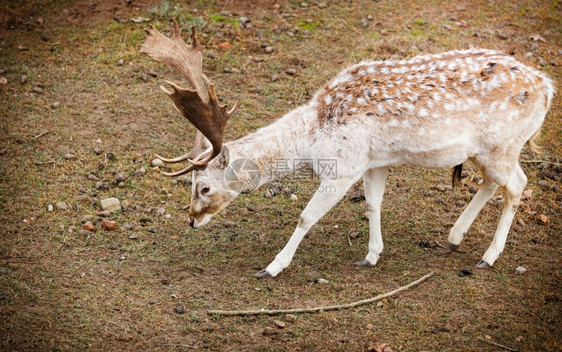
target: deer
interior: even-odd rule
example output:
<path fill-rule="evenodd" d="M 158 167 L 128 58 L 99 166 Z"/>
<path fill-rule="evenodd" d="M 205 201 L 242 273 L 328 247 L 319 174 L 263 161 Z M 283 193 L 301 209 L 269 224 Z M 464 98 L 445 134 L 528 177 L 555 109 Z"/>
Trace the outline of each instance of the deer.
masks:
<path fill-rule="evenodd" d="M 463 162 L 470 161 L 479 168 L 483 175 L 481 186 L 449 231 L 447 252 L 452 253 L 459 247 L 469 228 L 482 208 L 500 187 L 505 191 L 504 206 L 492 242 L 476 266 L 482 269 L 491 268 L 504 249 L 508 233 L 528 179 L 519 164 L 519 155 L 526 144 L 533 151 L 538 151 L 537 139 L 555 92 L 553 81 L 543 73 L 520 62 L 513 57 L 494 50 L 472 49 L 422 55 L 406 60 L 364 61 L 348 67 L 318 90 L 309 102 L 292 110 L 269 125 L 234 141 L 224 142 L 225 125 L 237 107 L 237 102 L 230 109 L 218 102 L 214 85 L 202 71 L 203 47 L 198 39 L 195 27 L 191 30 L 191 44 L 184 43 L 179 25 L 174 18 L 172 36 L 168 38 L 151 25 L 140 52 L 177 70 L 191 84 L 188 89 L 166 80 L 171 89 L 159 86 L 171 98 L 176 109 L 196 127 L 197 133 L 193 148 L 187 154 L 171 159 L 155 155 L 166 163 L 188 162 L 189 166 L 176 172 L 162 172 L 172 178 L 191 172 L 192 182 L 189 223 L 195 229 L 205 225 L 245 189 L 239 186 L 253 177 L 243 170 L 233 171 L 232 166 L 237 160 L 249 160 L 260 177 L 250 188 L 255 189 L 285 173 L 271 173 L 271 166 L 277 160 L 312 160 L 309 164 L 320 180 L 320 185 L 300 215 L 295 230 L 285 246 L 265 269 L 255 274 L 257 278 L 275 277 L 288 267 L 299 245 L 310 228 L 343 198 L 352 185 L 363 179 L 369 222 L 368 254 L 355 265 L 372 268 L 377 262 L 383 249 L 381 229 L 381 207 L 389 166 L 408 165 L 426 168 L 453 168 L 453 183 L 460 180 Z M 323 172 L 319 160 L 333 160 L 337 166 L 337 173 Z M 298 164 L 288 162 L 286 173 L 295 172 Z M 238 182 L 234 188 L 229 181 L 233 176 Z"/>

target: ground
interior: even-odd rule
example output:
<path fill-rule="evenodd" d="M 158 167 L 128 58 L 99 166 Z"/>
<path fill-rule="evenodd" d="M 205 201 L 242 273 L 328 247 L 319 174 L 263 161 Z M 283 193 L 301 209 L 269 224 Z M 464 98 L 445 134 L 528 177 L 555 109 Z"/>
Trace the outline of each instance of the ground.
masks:
<path fill-rule="evenodd" d="M 191 24 L 197 26 L 207 53 L 203 66 L 224 102 L 240 101 L 240 108 L 227 126 L 227 139 L 235 139 L 264 125 L 310 99 L 315 90 L 346 66 L 367 59 L 409 58 L 418 54 L 473 47 L 500 49 L 562 81 L 562 21 L 559 1 L 285 1 L 190 1 L 185 2 L 68 0 L 62 1 L 8 1 L 0 5 L 0 227 L 0 348 L 7 351 L 56 350 L 307 350 L 374 351 L 386 342 L 393 351 L 495 351 L 500 349 L 478 337 L 521 351 L 561 351 L 561 265 L 561 93 L 556 96 L 541 133 L 543 153 L 537 156 L 525 148 L 520 159 L 529 181 L 505 250 L 491 270 L 473 268 L 489 244 L 502 207 L 501 191 L 484 209 L 460 247 L 464 251 L 448 255 L 434 242 L 446 243 L 447 232 L 471 196 L 481 176 L 473 166 L 466 163 L 461 186 L 449 190 L 450 171 L 396 167 L 391 170 L 384 199 L 382 221 L 385 250 L 375 268 L 361 268 L 351 265 L 367 253 L 368 226 L 360 185 L 308 233 L 289 268 L 275 279 L 257 280 L 252 275 L 267 266 L 288 239 L 318 180 L 293 177 L 239 197 L 207 226 L 193 231 L 187 224 L 190 181 L 165 178 L 150 165 L 155 153 L 172 156 L 188 151 L 195 130 L 177 114 L 158 86 L 168 79 L 181 80 L 174 71 L 138 53 L 149 23 L 170 34 L 170 18 L 177 17 L 185 33 Z M 426 282 L 380 303 L 334 312 L 272 317 L 224 317 L 207 315 L 209 309 L 277 309 L 348 303 L 397 288 L 433 270 L 436 274 Z M 127 208 L 108 214 L 101 213 L 100 200 L 116 196 Z M 95 234 L 82 230 L 81 218 L 92 215 Z M 102 219 L 117 221 L 117 230 L 107 231 L 100 228 Z M 241 25 L 241 16 L 251 19 L 250 25 Z M 275 191 L 271 199 L 264 197 L 267 190 Z M 263 47 L 268 45 L 275 49 L 267 55 Z M 516 267 L 525 267 L 526 273 L 517 274 Z M 275 320 L 284 321 L 285 328 L 277 327 Z"/>

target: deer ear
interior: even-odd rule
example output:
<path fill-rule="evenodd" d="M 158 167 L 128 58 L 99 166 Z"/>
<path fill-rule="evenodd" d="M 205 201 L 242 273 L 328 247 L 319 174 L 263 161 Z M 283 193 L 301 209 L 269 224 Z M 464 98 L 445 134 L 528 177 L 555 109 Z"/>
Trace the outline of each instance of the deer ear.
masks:
<path fill-rule="evenodd" d="M 217 157 L 217 161 L 219 166 L 222 168 L 227 168 L 229 164 L 229 150 L 227 146 L 225 145 L 223 145 L 220 153 Z"/>

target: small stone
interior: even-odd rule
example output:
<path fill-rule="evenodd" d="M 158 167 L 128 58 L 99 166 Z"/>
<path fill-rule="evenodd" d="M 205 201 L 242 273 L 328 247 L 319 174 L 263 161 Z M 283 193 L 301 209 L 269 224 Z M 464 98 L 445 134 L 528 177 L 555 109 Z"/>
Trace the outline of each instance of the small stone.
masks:
<path fill-rule="evenodd" d="M 290 197 L 291 199 L 295 201 L 299 199 L 298 198 L 295 194 L 291 194 Z"/>
<path fill-rule="evenodd" d="M 256 208 L 252 205 L 248 205 L 247 208 L 248 211 L 252 212 L 256 212 Z"/>
<path fill-rule="evenodd" d="M 42 94 L 43 93 L 43 89 L 40 87 L 37 86 L 33 88 L 32 91 L 33 92 L 38 94 Z"/>
<path fill-rule="evenodd" d="M 175 313 L 180 314 L 184 314 L 185 312 L 184 307 L 178 302 L 177 302 L 173 310 Z"/>
<path fill-rule="evenodd" d="M 322 9 L 328 7 L 327 3 L 325 2 L 321 2 L 317 4 L 318 8 Z"/>
<path fill-rule="evenodd" d="M 140 168 L 136 171 L 135 172 L 133 175 L 137 176 L 141 176 L 145 174 L 146 173 L 146 169 L 143 167 Z"/>
<path fill-rule="evenodd" d="M 273 52 L 274 51 L 274 47 L 270 46 L 268 46 L 264 48 L 264 52 L 267 54 L 269 54 Z"/>
<path fill-rule="evenodd" d="M 115 176 L 115 180 L 117 183 L 122 182 L 126 180 L 127 176 L 125 173 L 121 172 L 119 173 Z"/>
<path fill-rule="evenodd" d="M 54 211 L 54 208 L 52 204 L 48 204 L 47 209 L 48 212 L 50 212 Z"/>
<path fill-rule="evenodd" d="M 109 217 L 111 216 L 111 212 L 107 210 L 103 210 L 105 211 L 101 211 L 97 213 L 98 216 L 103 217 Z"/>
<path fill-rule="evenodd" d="M 122 261 L 126 260 L 128 258 L 124 255 L 120 257 L 119 260 Z"/>
<path fill-rule="evenodd" d="M 229 221 L 224 221 L 224 223 L 223 223 L 225 227 L 233 227 L 235 226 L 235 222 Z"/>
<path fill-rule="evenodd" d="M 100 147 L 96 146 L 93 150 L 94 154 L 98 155 L 102 155 L 101 154 L 103 151 Z"/>
<path fill-rule="evenodd" d="M 121 210 L 121 205 L 119 199 L 118 199 L 114 197 L 110 197 L 112 198 L 108 198 L 101 200 L 101 205 L 103 210 L 107 210 L 112 212 L 115 211 Z"/>
<path fill-rule="evenodd" d="M 368 330 L 372 330 L 374 327 L 374 325 L 369 323 L 369 325 L 368 323 L 366 327 Z"/>
<path fill-rule="evenodd" d="M 102 229 L 106 230 L 107 231 L 113 231 L 116 227 L 116 222 L 111 220 L 103 220 L 100 225 Z"/>
<path fill-rule="evenodd" d="M 515 271 L 518 274 L 522 274 L 526 272 L 527 271 L 526 268 L 525 268 L 521 266 L 520 266 L 516 268 Z"/>
<path fill-rule="evenodd" d="M 25 84 L 27 82 L 28 76 L 26 75 L 22 75 L 20 78 L 20 80 L 21 84 Z"/>
<path fill-rule="evenodd" d="M 82 229 L 78 231 L 79 235 L 84 236 L 89 236 L 93 233 L 92 232 L 84 229 Z"/>
<path fill-rule="evenodd" d="M 467 267 L 468 268 L 463 268 L 458 274 L 459 277 L 470 276 L 473 274 L 472 269 Z"/>
<path fill-rule="evenodd" d="M 241 24 L 246 24 L 251 22 L 251 20 L 249 18 L 245 17 L 241 16 L 243 17 L 239 17 L 239 19 L 238 19 Z"/>
<path fill-rule="evenodd" d="M 485 339 L 487 340 L 491 340 L 492 337 L 489 335 L 485 335 Z"/>
<path fill-rule="evenodd" d="M 365 219 L 368 220 L 369 220 L 369 218 L 370 216 L 368 211 L 365 211 L 363 214 Z"/>
<path fill-rule="evenodd" d="M 271 77 L 271 82 L 274 82 L 278 80 L 279 78 L 279 76 L 275 74 L 274 73 Z"/>
<path fill-rule="evenodd" d="M 144 74 L 140 76 L 140 78 L 143 82 L 147 83 L 145 82 L 148 82 L 148 76 L 145 74 Z"/>
<path fill-rule="evenodd" d="M 292 76 L 296 74 L 296 69 L 292 68 L 290 68 L 286 70 L 286 72 L 287 74 Z"/>
<path fill-rule="evenodd" d="M 221 50 L 228 50 L 231 46 L 232 45 L 228 42 L 223 42 L 218 44 L 218 48 Z"/>
<path fill-rule="evenodd" d="M 165 214 L 166 210 L 163 208 L 159 208 L 156 210 L 156 214 L 159 216 L 161 216 Z"/>
<path fill-rule="evenodd" d="M 156 233 L 156 228 L 153 226 L 149 226 L 147 229 L 148 232 L 152 233 Z"/>
<path fill-rule="evenodd" d="M 286 323 L 280 320 L 274 320 L 274 323 L 277 328 L 282 329 L 286 327 Z"/>
<path fill-rule="evenodd" d="M 96 175 L 92 174 L 89 174 L 87 178 L 89 179 L 87 180 L 94 181 L 98 181 L 99 179 Z"/>
<path fill-rule="evenodd" d="M 93 225 L 93 223 L 89 221 L 85 223 L 84 223 L 82 227 L 84 230 L 92 232 L 94 232 L 98 229 Z"/>
<path fill-rule="evenodd" d="M 81 220 L 81 223 L 93 222 L 95 220 L 95 216 L 93 215 L 87 214 L 83 216 Z"/>
<path fill-rule="evenodd" d="M 152 77 L 156 78 L 158 75 L 155 71 L 151 70 L 149 70 L 148 72 L 147 70 L 147 75 L 151 76 Z"/>
<path fill-rule="evenodd" d="M 99 190 L 107 190 L 109 189 L 109 185 L 106 183 L 101 181 L 97 181 L 99 182 L 96 182 L 95 188 Z"/>
<path fill-rule="evenodd" d="M 506 34 L 500 31 L 497 32 L 497 37 L 502 40 L 506 40 L 509 39 L 509 36 Z"/>
<path fill-rule="evenodd" d="M 27 47 L 23 45 L 18 45 L 17 49 L 20 51 L 25 51 L 29 50 L 28 47 Z"/>
<path fill-rule="evenodd" d="M 171 218 L 172 215 L 170 214 L 166 214 L 165 217 L 167 219 Z"/>
<path fill-rule="evenodd" d="M 139 238 L 138 237 L 136 234 L 131 234 L 129 237 L 129 239 L 135 240 Z"/>
<path fill-rule="evenodd" d="M 66 202 L 60 201 L 56 203 L 56 207 L 61 210 L 67 210 L 68 208 L 68 204 Z"/>
<path fill-rule="evenodd" d="M 166 164 L 160 159 L 156 158 L 151 161 L 151 165 L 157 167 L 155 166 L 161 167 L 159 166 L 163 166 Z"/>
<path fill-rule="evenodd" d="M 475 193 L 479 190 L 478 189 L 476 186 L 470 186 L 469 188 L 469 192 L 474 194 Z"/>
<path fill-rule="evenodd" d="M 118 66 L 123 66 L 124 62 L 124 60 L 123 59 L 119 59 L 117 63 Z"/>
<path fill-rule="evenodd" d="M 8 83 L 8 80 L 4 77 L 0 77 L 0 84 L 4 85 Z"/>
<path fill-rule="evenodd" d="M 550 221 L 549 220 L 548 216 L 544 215 L 545 214 L 541 214 L 538 216 L 538 220 L 540 224 L 546 224 Z"/>
<path fill-rule="evenodd" d="M 266 190 L 265 193 L 265 195 L 264 195 L 266 199 L 271 199 L 272 197 L 272 195 L 270 191 L 268 190 Z"/>
<path fill-rule="evenodd" d="M 64 155 L 64 159 L 69 160 L 75 159 L 77 157 L 74 154 L 68 153 Z"/>
<path fill-rule="evenodd" d="M 325 284 L 329 283 L 329 281 L 325 279 L 321 278 L 318 278 L 317 281 L 317 283 L 321 284 Z"/>
<path fill-rule="evenodd" d="M 263 330 L 262 334 L 267 336 L 271 336 L 272 335 L 278 334 L 278 331 L 275 329 L 271 327 L 267 327 Z"/>

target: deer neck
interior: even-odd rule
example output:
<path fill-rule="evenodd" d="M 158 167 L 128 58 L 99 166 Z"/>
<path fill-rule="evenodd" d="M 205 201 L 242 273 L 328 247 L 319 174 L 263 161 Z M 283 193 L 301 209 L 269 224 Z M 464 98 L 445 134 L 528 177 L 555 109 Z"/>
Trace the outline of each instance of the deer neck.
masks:
<path fill-rule="evenodd" d="M 273 123 L 237 140 L 227 143 L 230 153 L 230 163 L 240 159 L 248 159 L 259 168 L 261 176 L 260 185 L 291 174 L 297 169 L 303 167 L 305 162 L 312 159 L 310 152 L 310 138 L 315 122 L 317 125 L 317 111 L 311 103 L 300 107 L 288 113 Z"/>

